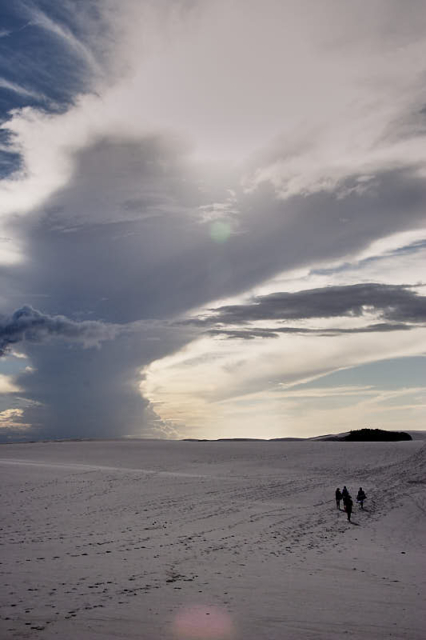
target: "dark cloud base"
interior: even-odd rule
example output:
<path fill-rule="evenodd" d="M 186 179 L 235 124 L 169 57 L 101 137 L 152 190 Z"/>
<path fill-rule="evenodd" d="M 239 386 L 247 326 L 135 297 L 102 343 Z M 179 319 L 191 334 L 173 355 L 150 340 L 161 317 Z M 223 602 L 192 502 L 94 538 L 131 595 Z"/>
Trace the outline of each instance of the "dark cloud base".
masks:
<path fill-rule="evenodd" d="M 254 298 L 246 304 L 223 306 L 212 310 L 212 316 L 205 318 L 192 318 L 182 322 L 203 327 L 210 325 L 217 327 L 216 332 L 222 331 L 230 335 L 230 331 L 225 328 L 221 329 L 221 325 L 242 325 L 252 322 L 269 320 L 278 321 L 287 321 L 345 317 L 360 317 L 369 313 L 375 313 L 388 322 L 374 324 L 360 329 L 340 329 L 314 330 L 321 335 L 373 331 L 387 331 L 408 329 L 421 323 L 426 323 L 426 297 L 419 295 L 408 286 L 400 285 L 389 285 L 374 283 L 365 283 L 345 286 L 332 286 L 296 292 L 279 292 Z M 283 332 L 290 333 L 312 333 L 311 329 L 284 327 L 276 329 L 249 329 L 245 332 L 232 332 L 232 336 L 265 337 Z"/>

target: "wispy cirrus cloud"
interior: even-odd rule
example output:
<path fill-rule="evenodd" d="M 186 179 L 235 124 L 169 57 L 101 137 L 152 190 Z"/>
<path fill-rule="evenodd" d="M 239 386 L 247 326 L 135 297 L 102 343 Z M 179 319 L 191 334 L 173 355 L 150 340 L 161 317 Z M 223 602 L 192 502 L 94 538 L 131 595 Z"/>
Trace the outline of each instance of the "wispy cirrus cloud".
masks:
<path fill-rule="evenodd" d="M 28 15 L 30 25 L 41 28 L 48 33 L 60 39 L 63 45 L 70 49 L 70 51 L 84 62 L 90 68 L 92 72 L 98 76 L 102 74 L 102 69 L 96 57 L 91 49 L 80 39 L 76 36 L 68 26 L 54 19 L 35 5 L 30 4 L 25 7 L 25 10 Z"/>
<path fill-rule="evenodd" d="M 38 91 L 34 91 L 14 82 L 9 81 L 4 78 L 0 78 L 0 89 L 3 89 L 14 92 L 22 96 L 32 98 L 41 101 L 45 101 L 47 97 Z"/>

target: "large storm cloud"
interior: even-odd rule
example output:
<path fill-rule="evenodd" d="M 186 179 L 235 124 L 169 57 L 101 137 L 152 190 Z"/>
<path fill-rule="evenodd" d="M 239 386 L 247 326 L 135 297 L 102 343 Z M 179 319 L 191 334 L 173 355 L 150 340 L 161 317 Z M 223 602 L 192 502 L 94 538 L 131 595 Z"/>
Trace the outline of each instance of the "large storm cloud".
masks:
<path fill-rule="evenodd" d="M 44 0 L 11 15 L 2 55 L 11 57 L 15 39 L 24 38 L 46 61 L 56 47 L 65 63 L 62 85 L 55 67 L 46 72 L 44 83 L 19 72 L 7 78 L 6 127 L 3 149 L 6 160 L 1 200 L 0 351 L 6 356 L 17 343 L 30 368 L 14 375 L 23 407 L 22 423 L 33 425 L 33 432 L 48 437 L 144 435 L 165 435 L 167 428 L 139 387 L 150 364 L 178 352 L 202 336 L 258 339 L 286 333 L 311 333 L 317 329 L 302 325 L 307 319 L 361 316 L 367 307 L 377 315 L 362 327 L 339 326 L 340 335 L 366 331 L 390 335 L 424 323 L 425 308 L 418 278 L 394 285 L 363 274 L 361 282 L 330 286 L 304 286 L 300 292 L 277 285 L 269 295 L 250 292 L 282 274 L 328 272 L 332 279 L 342 264 L 354 263 L 375 244 L 412 233 L 408 240 L 398 240 L 402 256 L 419 248 L 425 223 L 424 130 L 422 95 L 415 88 L 422 69 L 416 53 L 424 38 L 424 11 L 417 3 L 400 29 L 396 5 L 392 4 L 386 29 L 380 21 L 385 2 L 370 12 L 370 27 L 355 8 L 349 9 L 358 31 L 339 8 L 334 27 L 320 14 L 314 31 L 295 2 L 251 2 L 246 10 L 238 1 L 227 13 L 227 25 L 244 24 L 238 44 L 224 25 L 225 4 L 159 2 L 158 7 L 126 0 L 120 7 L 93 2 L 77 20 L 70 9 L 72 0 L 63 11 Z M 401 61 L 392 67 L 393 82 L 385 86 L 371 81 L 385 73 L 384 53 Z M 320 327 L 321 335 L 335 335 L 335 327 Z M 52 85 L 54 74 L 59 90 L 49 93 L 45 85 Z M 251 43 L 255 35 L 259 43 L 257 59 Z M 244 302 L 220 302 L 240 295 Z M 143 56 L 140 50 L 140 32 L 145 35 Z M 83 69 L 80 77 L 75 70 L 77 58 Z M 41 31 L 50 43 L 42 48 Z M 247 78 L 246 68 L 253 68 L 253 78 Z M 371 47 L 368 68 L 365 46 Z"/>

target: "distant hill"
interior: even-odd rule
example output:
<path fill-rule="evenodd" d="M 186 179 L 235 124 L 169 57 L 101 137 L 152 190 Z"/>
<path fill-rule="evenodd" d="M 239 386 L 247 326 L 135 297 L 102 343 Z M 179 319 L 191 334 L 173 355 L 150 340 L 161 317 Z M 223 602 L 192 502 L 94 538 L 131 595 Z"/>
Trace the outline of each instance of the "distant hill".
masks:
<path fill-rule="evenodd" d="M 344 437 L 344 441 L 391 441 L 412 440 L 412 436 L 405 432 L 389 431 L 378 429 L 369 429 L 365 428 L 360 430 L 352 431 Z"/>
<path fill-rule="evenodd" d="M 351 442 L 362 441 L 406 441 L 414 439 L 410 434 L 405 432 L 389 431 L 378 429 L 371 429 L 366 428 L 358 430 L 354 430 L 344 434 L 326 436 L 318 438 L 324 441 L 353 441 Z"/>

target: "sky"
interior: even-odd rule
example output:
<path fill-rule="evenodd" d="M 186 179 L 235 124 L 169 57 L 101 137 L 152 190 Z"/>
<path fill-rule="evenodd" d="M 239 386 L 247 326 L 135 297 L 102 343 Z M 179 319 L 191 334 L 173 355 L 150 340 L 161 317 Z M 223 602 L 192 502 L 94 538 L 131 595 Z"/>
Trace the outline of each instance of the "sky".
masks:
<path fill-rule="evenodd" d="M 0 0 L 0 441 L 76 438 L 259 438 L 306 437 L 367 427 L 400 430 L 424 429 L 426 411 L 426 6 L 423 0 L 358 0 L 215 0 Z"/>

